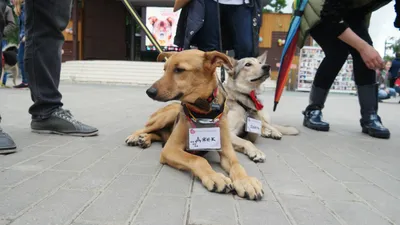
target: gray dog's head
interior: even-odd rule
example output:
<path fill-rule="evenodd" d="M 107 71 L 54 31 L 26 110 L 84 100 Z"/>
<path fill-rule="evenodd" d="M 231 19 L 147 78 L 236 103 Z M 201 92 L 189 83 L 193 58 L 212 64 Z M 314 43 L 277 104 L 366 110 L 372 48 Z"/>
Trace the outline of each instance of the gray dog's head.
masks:
<path fill-rule="evenodd" d="M 239 60 L 231 59 L 233 65 L 233 69 L 227 70 L 229 75 L 227 82 L 228 87 L 240 92 L 248 94 L 253 90 L 259 91 L 261 84 L 270 77 L 270 65 L 266 65 L 267 53 L 268 52 L 264 52 L 263 54 L 256 58 L 249 57 L 245 58 Z"/>

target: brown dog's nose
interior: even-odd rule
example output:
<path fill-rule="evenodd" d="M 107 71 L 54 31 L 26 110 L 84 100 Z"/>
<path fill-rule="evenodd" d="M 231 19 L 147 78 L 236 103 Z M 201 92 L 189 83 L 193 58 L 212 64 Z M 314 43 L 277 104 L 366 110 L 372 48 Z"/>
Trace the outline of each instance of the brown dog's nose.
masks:
<path fill-rule="evenodd" d="M 146 94 L 151 98 L 154 99 L 157 95 L 157 89 L 153 87 L 150 87 L 150 88 L 146 90 Z"/>
<path fill-rule="evenodd" d="M 271 65 L 263 65 L 262 68 L 264 71 L 268 71 L 269 72 L 271 67 L 269 66 Z"/>

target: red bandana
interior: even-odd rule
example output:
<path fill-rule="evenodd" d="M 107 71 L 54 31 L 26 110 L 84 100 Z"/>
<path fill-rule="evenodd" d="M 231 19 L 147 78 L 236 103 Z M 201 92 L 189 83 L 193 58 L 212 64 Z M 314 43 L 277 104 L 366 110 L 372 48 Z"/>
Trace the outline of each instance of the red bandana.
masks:
<path fill-rule="evenodd" d="M 262 109 L 263 109 L 264 106 L 263 105 L 257 98 L 254 90 L 250 92 L 250 97 L 253 102 L 254 103 L 256 108 L 258 111 Z"/>

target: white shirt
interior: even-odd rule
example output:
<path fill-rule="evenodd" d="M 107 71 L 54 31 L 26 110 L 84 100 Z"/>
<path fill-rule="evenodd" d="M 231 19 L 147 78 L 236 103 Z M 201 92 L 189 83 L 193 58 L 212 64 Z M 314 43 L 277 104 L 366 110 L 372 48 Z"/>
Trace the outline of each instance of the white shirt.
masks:
<path fill-rule="evenodd" d="M 219 0 L 220 5 L 221 4 L 230 5 L 241 5 L 243 4 L 243 0 Z M 250 0 L 245 0 L 245 4 L 246 2 L 248 5 L 249 1 Z M 213 0 L 216 2 L 217 2 L 217 0 Z"/>

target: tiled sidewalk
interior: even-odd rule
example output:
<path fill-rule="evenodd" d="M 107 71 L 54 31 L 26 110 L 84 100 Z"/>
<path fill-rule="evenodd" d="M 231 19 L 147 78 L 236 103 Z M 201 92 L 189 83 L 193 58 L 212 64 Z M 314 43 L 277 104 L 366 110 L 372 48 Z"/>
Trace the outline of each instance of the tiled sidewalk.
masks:
<path fill-rule="evenodd" d="M 331 124 L 331 131 L 327 133 L 314 132 L 303 128 L 301 112 L 308 102 L 308 93 L 285 93 L 276 113 L 272 113 L 273 92 L 265 92 L 263 96 L 266 107 L 270 112 L 275 123 L 294 125 L 302 131 L 298 137 L 285 137 L 280 141 L 260 139 L 256 145 L 268 155 L 265 163 L 255 164 L 239 153 L 239 158 L 249 173 L 263 181 L 266 196 L 259 202 L 244 200 L 229 194 L 216 194 L 207 192 L 200 182 L 189 174 L 159 164 L 160 144 L 155 144 L 147 150 L 125 146 L 124 139 L 133 131 L 141 127 L 151 112 L 164 104 L 153 102 L 146 97 L 144 88 L 98 85 L 62 84 L 61 88 L 66 106 L 79 120 L 99 128 L 100 136 L 92 138 L 82 138 L 34 134 L 30 132 L 28 108 L 30 104 L 30 96 L 27 90 L 0 89 L 1 102 L 2 128 L 11 134 L 18 146 L 19 151 L 14 154 L 0 156 L 0 225 L 32 224 L 37 225 L 57 224 L 90 225 L 124 224 L 145 225 L 291 225 L 318 225 L 331 224 L 368 225 L 400 224 L 400 108 L 399 99 L 380 104 L 380 113 L 386 126 L 392 130 L 391 140 L 377 140 L 361 134 L 359 124 L 359 108 L 356 96 L 330 94 L 325 111 L 325 117 Z M 222 171 L 217 163 L 219 157 L 210 153 L 209 158 L 217 170 Z"/>

